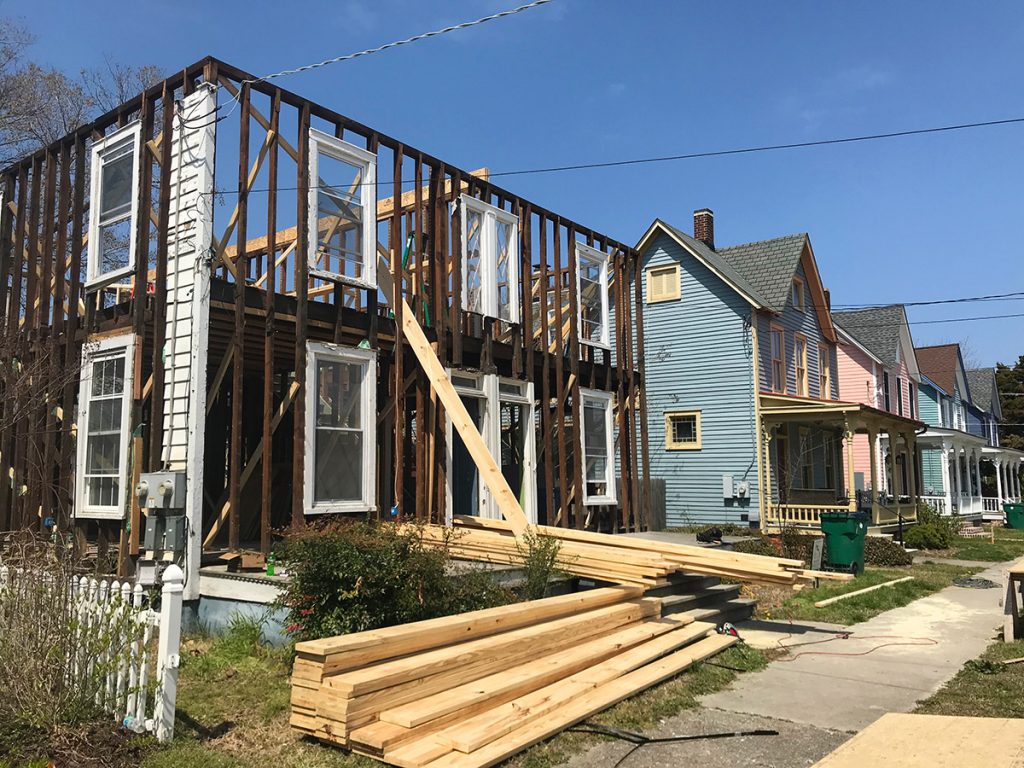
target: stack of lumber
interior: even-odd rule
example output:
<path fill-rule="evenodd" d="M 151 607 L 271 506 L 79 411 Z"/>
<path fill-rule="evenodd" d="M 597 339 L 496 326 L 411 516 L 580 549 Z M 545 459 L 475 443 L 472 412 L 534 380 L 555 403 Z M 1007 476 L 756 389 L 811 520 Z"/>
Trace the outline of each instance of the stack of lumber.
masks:
<path fill-rule="evenodd" d="M 807 570 L 799 560 L 746 554 L 720 548 L 702 547 L 641 538 L 546 526 L 536 526 L 538 533 L 558 538 L 561 542 L 558 565 L 561 570 L 582 577 L 612 582 L 650 587 L 662 584 L 670 574 L 681 572 L 717 577 L 740 582 L 798 586 L 820 579 L 850 580 L 852 575 Z M 454 532 L 441 526 L 425 526 L 419 529 L 425 542 L 444 547 L 455 557 L 492 563 L 519 564 L 523 562 L 523 545 L 506 521 L 456 516 Z"/>
<path fill-rule="evenodd" d="M 682 617 L 660 617 L 661 600 L 643 597 L 643 587 L 622 585 L 298 644 L 292 680 L 292 727 L 303 733 L 403 768 L 481 767 L 493 765 L 628 697 L 673 676 L 734 643 L 736 638 L 715 633 L 713 625 Z"/>

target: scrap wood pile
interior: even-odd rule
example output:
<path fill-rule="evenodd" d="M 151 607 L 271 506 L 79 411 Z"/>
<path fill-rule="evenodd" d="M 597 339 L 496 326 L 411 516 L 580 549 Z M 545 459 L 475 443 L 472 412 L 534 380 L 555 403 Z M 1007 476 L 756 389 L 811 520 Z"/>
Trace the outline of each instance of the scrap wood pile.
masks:
<path fill-rule="evenodd" d="M 671 574 L 681 572 L 711 576 L 742 582 L 796 586 L 814 582 L 817 578 L 849 580 L 851 575 L 807 570 L 800 560 L 741 553 L 719 548 L 710 548 L 644 539 L 635 536 L 615 535 L 546 526 L 535 526 L 538 533 L 558 538 L 561 543 L 558 566 L 562 571 L 586 578 L 651 587 L 662 583 Z M 454 557 L 493 563 L 518 564 L 523 562 L 523 548 L 507 522 L 471 517 L 455 517 L 455 531 L 439 526 L 425 526 L 419 529 L 425 542 L 447 548 Z"/>
<path fill-rule="evenodd" d="M 298 644 L 292 680 L 291 725 L 300 732 L 400 767 L 488 767 L 686 669 L 736 642 L 736 637 L 715 634 L 714 626 L 684 616 L 661 617 L 661 600 L 643 597 L 643 587 L 622 585 Z"/>

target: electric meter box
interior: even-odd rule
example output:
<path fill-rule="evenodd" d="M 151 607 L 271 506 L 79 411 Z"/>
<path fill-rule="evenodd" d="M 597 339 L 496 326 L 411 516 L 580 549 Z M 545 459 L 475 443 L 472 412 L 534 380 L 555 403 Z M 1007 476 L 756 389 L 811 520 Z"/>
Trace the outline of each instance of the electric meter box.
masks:
<path fill-rule="evenodd" d="M 166 514 L 177 512 L 183 512 L 186 504 L 186 476 L 184 472 L 150 472 L 141 474 L 136 490 L 140 506 L 149 513 Z"/>

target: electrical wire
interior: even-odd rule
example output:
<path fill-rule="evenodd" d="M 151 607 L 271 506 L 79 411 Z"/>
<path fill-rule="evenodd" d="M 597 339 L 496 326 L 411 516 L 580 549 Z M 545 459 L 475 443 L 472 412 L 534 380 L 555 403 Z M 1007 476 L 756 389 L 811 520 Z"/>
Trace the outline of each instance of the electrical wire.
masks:
<path fill-rule="evenodd" d="M 614 764 L 613 768 L 618 768 L 641 747 L 671 744 L 702 740 L 714 740 L 730 738 L 758 736 L 777 736 L 781 734 L 777 731 L 770 729 L 758 729 L 743 731 L 723 732 L 665 737 L 649 737 L 639 733 L 609 727 L 587 721 L 580 725 L 567 730 L 571 732 L 598 735 L 614 738 L 632 744 L 631 748 Z"/>

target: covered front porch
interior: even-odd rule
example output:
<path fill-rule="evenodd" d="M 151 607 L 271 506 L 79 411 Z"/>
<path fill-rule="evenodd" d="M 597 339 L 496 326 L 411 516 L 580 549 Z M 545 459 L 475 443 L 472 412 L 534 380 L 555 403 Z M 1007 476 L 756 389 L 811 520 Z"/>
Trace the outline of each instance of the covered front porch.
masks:
<path fill-rule="evenodd" d="M 988 445 L 984 438 L 958 430 L 931 427 L 919 437 L 925 464 L 924 500 L 938 512 L 976 518 L 999 519 L 1003 517 L 1002 504 L 1009 502 L 1019 502 L 1021 498 L 1020 474 L 1024 453 L 1011 449 Z M 989 462 L 994 470 L 995 482 L 995 494 L 986 494 L 983 485 L 982 462 Z"/>
<path fill-rule="evenodd" d="M 857 403 L 817 400 L 762 392 L 759 399 L 762 447 L 761 456 L 767 481 L 761 493 L 762 529 L 777 530 L 786 527 L 819 528 L 821 513 L 831 511 L 858 511 L 866 513 L 873 528 L 883 532 L 916 521 L 920 474 L 917 460 L 916 434 L 922 423 Z M 862 450 L 866 455 L 869 472 L 857 472 L 855 457 L 857 436 L 861 436 Z"/>

